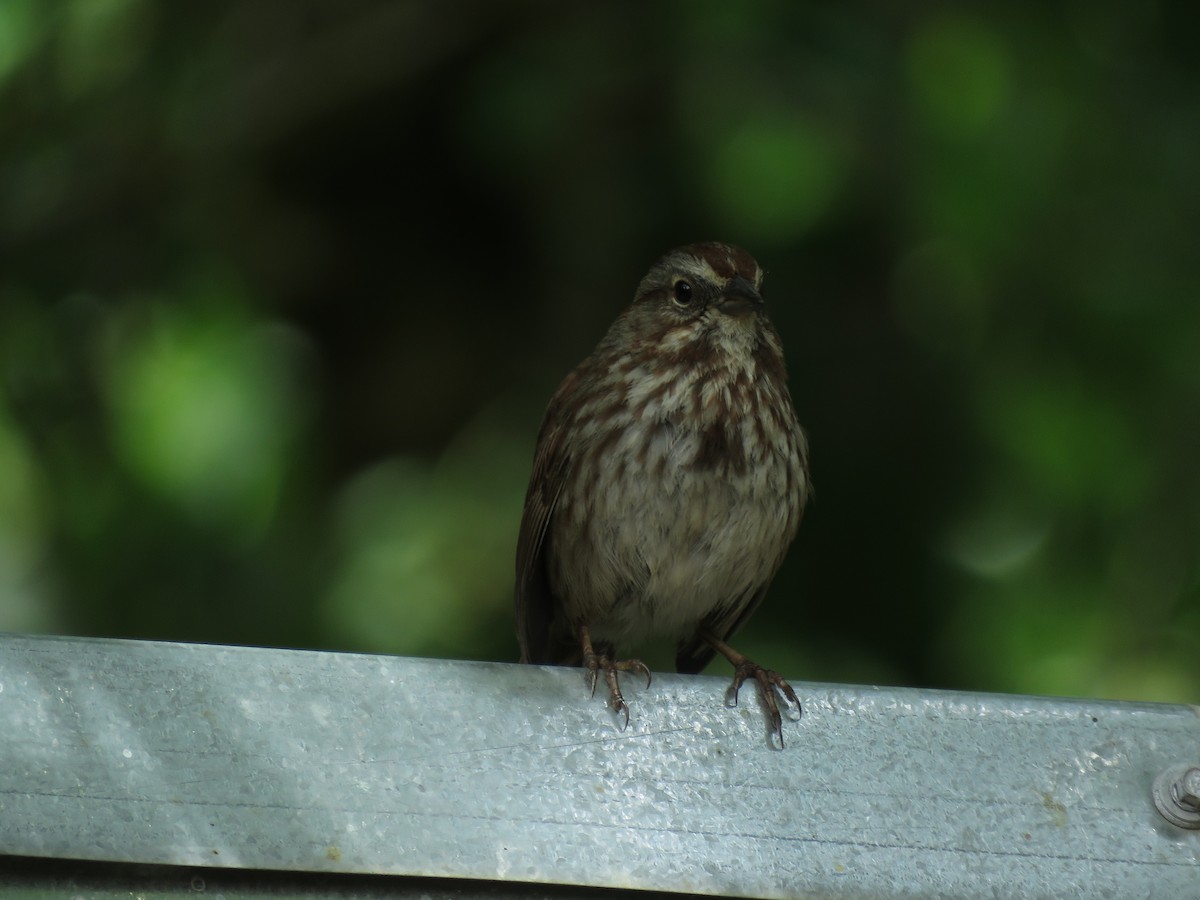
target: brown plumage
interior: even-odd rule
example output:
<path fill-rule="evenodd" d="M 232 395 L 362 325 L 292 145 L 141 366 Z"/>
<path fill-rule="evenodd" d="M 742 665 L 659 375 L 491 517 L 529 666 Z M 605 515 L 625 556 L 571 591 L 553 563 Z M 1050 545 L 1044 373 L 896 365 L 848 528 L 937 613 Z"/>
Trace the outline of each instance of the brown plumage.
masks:
<path fill-rule="evenodd" d="M 721 243 L 701 243 L 673 250 L 656 263 L 641 282 L 634 298 L 590 356 L 565 378 L 550 402 L 539 435 L 517 548 L 516 618 L 523 662 L 585 665 L 593 681 L 603 671 L 613 709 L 629 716 L 617 676 L 622 670 L 650 674 L 638 660 L 616 660 L 613 647 L 660 635 L 678 642 L 676 665 L 680 672 L 696 673 L 719 651 L 735 665 L 734 697 L 743 679 L 754 676 L 767 705 L 773 730 L 782 736 L 775 690 L 800 707 L 793 691 L 780 676 L 751 662 L 725 643 L 758 607 L 797 530 L 809 491 L 807 444 L 788 393 L 782 347 L 760 296 L 763 272 L 745 250 Z"/>

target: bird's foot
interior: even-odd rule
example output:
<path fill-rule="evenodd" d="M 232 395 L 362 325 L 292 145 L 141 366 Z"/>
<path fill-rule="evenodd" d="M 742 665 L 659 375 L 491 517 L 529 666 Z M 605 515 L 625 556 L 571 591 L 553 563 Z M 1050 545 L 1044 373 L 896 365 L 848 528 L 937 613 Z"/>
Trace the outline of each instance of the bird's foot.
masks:
<path fill-rule="evenodd" d="M 611 645 L 601 644 L 598 650 L 593 647 L 586 627 L 581 627 L 581 642 L 583 646 L 582 663 L 588 674 L 589 689 L 594 697 L 599 672 L 603 672 L 610 694 L 608 705 L 614 713 L 623 714 L 624 721 L 621 727 L 622 732 L 629 725 L 629 707 L 621 692 L 618 672 L 635 672 L 645 676 L 648 688 L 651 682 L 651 672 L 642 661 L 635 659 L 614 659 Z"/>
<path fill-rule="evenodd" d="M 704 639 L 716 650 L 728 659 L 734 667 L 733 682 L 726 695 L 726 705 L 736 706 L 741 685 L 749 678 L 753 678 L 758 688 L 758 692 L 767 711 L 771 734 L 778 735 L 781 749 L 784 745 L 781 714 L 777 694 L 781 694 L 787 703 L 795 706 L 797 720 L 803 712 L 801 703 L 793 689 L 781 675 L 754 662 L 712 634 L 703 634 Z"/>
<path fill-rule="evenodd" d="M 776 672 L 743 657 L 741 662 L 735 665 L 733 682 L 726 697 L 732 697 L 732 703 L 727 699 L 727 704 L 736 706 L 741 685 L 748 678 L 753 677 L 758 687 L 759 694 L 766 707 L 772 733 L 778 735 L 781 749 L 784 745 L 782 729 L 782 717 L 779 707 L 776 692 L 782 694 L 786 701 L 796 707 L 798 719 L 802 712 L 802 706 L 795 692 L 785 679 Z"/>
<path fill-rule="evenodd" d="M 594 696 L 599 671 L 603 673 L 610 691 L 609 706 L 613 712 L 625 715 L 621 729 L 623 730 L 629 725 L 629 708 L 620 689 L 618 672 L 636 672 L 645 676 L 649 688 L 651 675 L 647 666 L 638 659 L 613 660 L 605 653 L 584 652 L 583 664 L 588 673 L 589 689 Z"/>

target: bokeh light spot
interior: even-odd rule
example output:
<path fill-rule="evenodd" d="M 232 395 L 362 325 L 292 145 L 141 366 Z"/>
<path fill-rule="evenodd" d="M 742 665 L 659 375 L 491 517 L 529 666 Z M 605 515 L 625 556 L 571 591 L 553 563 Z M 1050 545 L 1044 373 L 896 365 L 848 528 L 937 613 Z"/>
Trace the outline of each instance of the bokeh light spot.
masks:
<path fill-rule="evenodd" d="M 831 137 L 796 115 L 770 114 L 747 120 L 742 126 L 722 132 L 710 162 L 707 183 L 716 221 L 728 222 L 729 233 L 738 234 L 743 241 L 788 239 L 804 234 L 829 208 L 841 182 L 842 169 Z"/>
<path fill-rule="evenodd" d="M 931 19 L 918 28 L 909 45 L 907 62 L 908 76 L 917 107 L 931 128 L 945 137 L 970 138 L 984 132 L 997 118 L 1006 103 L 1010 90 L 1010 65 L 1007 51 L 998 34 L 981 23 L 951 14 Z"/>

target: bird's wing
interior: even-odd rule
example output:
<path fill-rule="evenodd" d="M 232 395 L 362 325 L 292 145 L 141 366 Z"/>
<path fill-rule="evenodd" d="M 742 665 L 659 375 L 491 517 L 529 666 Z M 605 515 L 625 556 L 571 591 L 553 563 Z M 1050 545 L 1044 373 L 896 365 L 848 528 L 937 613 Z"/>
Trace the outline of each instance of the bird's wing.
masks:
<path fill-rule="evenodd" d="M 573 380 L 568 378 L 551 401 L 539 433 L 533 468 L 526 496 L 517 545 L 515 602 L 517 633 L 521 651 L 521 663 L 557 663 L 555 626 L 556 609 L 560 606 L 549 585 L 547 562 L 550 551 L 550 526 L 555 507 L 565 482 L 569 459 L 565 440 L 566 428 L 559 411 L 563 405 L 561 399 Z"/>

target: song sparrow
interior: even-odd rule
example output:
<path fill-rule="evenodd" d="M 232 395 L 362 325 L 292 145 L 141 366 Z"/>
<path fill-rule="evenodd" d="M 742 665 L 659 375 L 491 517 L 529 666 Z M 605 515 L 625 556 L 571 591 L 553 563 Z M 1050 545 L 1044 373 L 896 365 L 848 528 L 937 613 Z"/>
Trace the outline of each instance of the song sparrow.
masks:
<path fill-rule="evenodd" d="M 763 271 L 745 250 L 720 243 L 699 243 L 671 251 L 650 268 L 634 298 L 589 357 L 565 378 L 550 402 L 541 427 L 519 535 L 516 562 L 516 620 L 522 662 L 584 665 L 594 692 L 598 671 L 605 674 L 612 709 L 629 717 L 617 672 L 651 673 L 640 660 L 615 658 L 614 646 L 656 635 L 678 639 L 677 670 L 698 673 L 718 651 L 734 665 L 733 703 L 745 678 L 754 677 L 782 746 L 782 722 L 774 690 L 801 709 L 795 693 L 783 678 L 746 658 L 725 643 L 759 605 L 798 528 L 809 491 L 807 443 L 790 399 L 780 338 L 768 318 L 761 294 Z"/>

